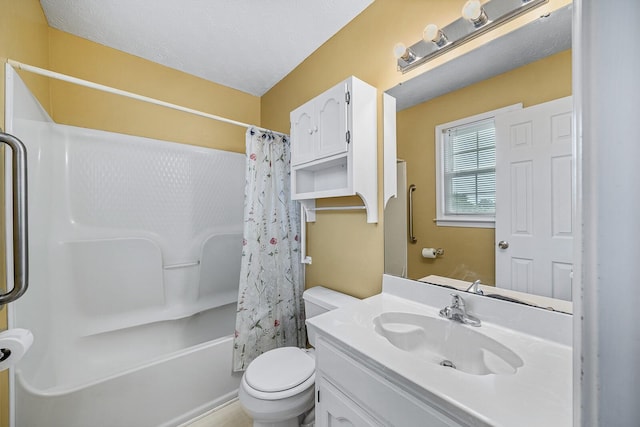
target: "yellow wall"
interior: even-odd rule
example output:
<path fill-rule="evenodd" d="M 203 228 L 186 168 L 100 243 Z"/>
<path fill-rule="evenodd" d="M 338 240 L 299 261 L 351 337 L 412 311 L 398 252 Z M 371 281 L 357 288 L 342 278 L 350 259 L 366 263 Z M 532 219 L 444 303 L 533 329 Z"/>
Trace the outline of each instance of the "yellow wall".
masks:
<path fill-rule="evenodd" d="M 571 91 L 571 51 L 564 51 L 544 59 L 454 92 L 447 94 L 401 112 L 397 116 L 398 157 L 407 160 L 407 184 L 417 184 L 417 190 L 414 194 L 414 230 L 419 242 L 431 247 L 441 247 L 445 249 L 445 255 L 436 259 L 425 259 L 420 255 L 421 245 L 408 245 L 408 273 L 410 278 L 418 278 L 433 274 L 471 281 L 479 279 L 488 284 L 495 283 L 494 229 L 465 228 L 436 226 L 432 219 L 436 217 L 435 172 L 435 126 L 473 115 L 518 103 L 526 107 L 570 95 Z"/>
<path fill-rule="evenodd" d="M 4 78 L 5 74 L 4 65 L 8 58 L 46 68 L 48 64 L 48 25 L 38 0 L 0 0 L 0 58 L 2 62 L 0 93 L 0 98 L 3 102 L 0 106 L 0 124 L 4 130 Z M 21 76 L 28 84 L 45 109 L 49 109 L 49 87 L 47 79 L 21 72 Z"/>
<path fill-rule="evenodd" d="M 48 43 L 47 38 L 48 28 L 47 23 L 38 0 L 0 0 L 0 56 L 2 68 L 0 72 L 0 127 L 5 130 L 4 116 L 5 94 L 4 81 L 5 75 L 4 64 L 8 58 L 30 63 L 42 67 L 48 67 Z M 0 427 L 5 427 L 9 426 L 8 393 L 8 372 L 4 371 L 0 373 Z M 47 80 L 36 76 L 21 75 L 27 81 L 33 91 L 45 108 L 49 108 L 49 90 Z M 4 262 L 4 244 L 0 244 L 0 288 L 4 288 L 5 275 Z M 6 309 L 2 308 L 0 312 L 0 331 L 7 328 Z M 4 184 L 0 178 L 0 200 L 4 200 Z M 4 224 L 4 209 L 0 207 L 0 224 Z M 4 227 L 0 227 L 0 241 L 4 243 Z M 0 165 L 4 165 L 4 160 L 0 156 Z M 4 176 L 4 172 L 0 172 L 0 176 Z"/>
<path fill-rule="evenodd" d="M 423 27 L 430 22 L 443 26 L 458 18 L 464 1 L 444 0 L 417 1 L 413 0 L 377 0 L 262 97 L 262 126 L 285 132 L 289 131 L 289 111 L 350 75 L 354 75 L 378 88 L 380 107 L 382 92 L 418 74 L 422 73 L 539 17 L 542 12 L 554 10 L 572 2 L 569 0 L 551 0 L 544 6 L 425 64 L 404 75 L 397 71 L 392 51 L 395 44 L 400 41 L 409 46 L 421 38 Z M 383 222 L 377 225 L 367 224 L 364 213 L 350 213 L 332 212 L 319 214 L 316 222 L 308 226 L 308 251 L 314 261 L 306 270 L 306 287 L 322 285 L 360 297 L 370 296 L 380 291 L 383 268 Z M 381 107 L 379 109 L 378 130 L 379 188 L 382 189 L 382 148 Z M 321 204 L 334 205 L 345 201 L 327 200 Z M 382 219 L 381 207 L 379 213 Z"/>
<path fill-rule="evenodd" d="M 49 32 L 50 48 L 50 68 L 54 71 L 213 114 L 252 124 L 260 124 L 260 98 L 198 78 L 51 28 Z M 56 122 L 73 125 L 154 138 L 244 153 L 244 128 L 138 101 L 55 80 L 51 82 L 51 94 L 53 117 Z"/>

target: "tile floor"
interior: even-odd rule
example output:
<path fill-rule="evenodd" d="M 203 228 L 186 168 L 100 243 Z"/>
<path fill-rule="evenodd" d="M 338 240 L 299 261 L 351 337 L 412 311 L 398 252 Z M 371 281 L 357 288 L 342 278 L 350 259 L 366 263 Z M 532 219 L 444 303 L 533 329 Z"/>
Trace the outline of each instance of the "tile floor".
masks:
<path fill-rule="evenodd" d="M 206 414 L 188 423 L 181 426 L 182 427 L 252 427 L 252 419 L 244 413 L 237 399 L 235 399 L 229 403 Z"/>

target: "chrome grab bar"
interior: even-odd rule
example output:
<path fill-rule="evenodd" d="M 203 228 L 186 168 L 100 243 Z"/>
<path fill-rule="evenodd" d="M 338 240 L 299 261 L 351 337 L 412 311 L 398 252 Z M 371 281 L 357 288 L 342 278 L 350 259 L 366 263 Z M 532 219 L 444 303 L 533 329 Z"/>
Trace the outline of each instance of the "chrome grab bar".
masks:
<path fill-rule="evenodd" d="M 12 193 L 13 227 L 13 271 L 14 281 L 13 288 L 9 291 L 0 295 L 0 306 L 14 301 L 22 296 L 26 291 L 28 287 L 28 226 L 27 221 L 28 217 L 27 212 L 27 157 L 26 148 L 22 142 L 14 136 L 0 131 L 0 141 L 6 144 L 11 148 L 12 154 Z"/>
<path fill-rule="evenodd" d="M 410 184 L 408 192 L 409 216 L 409 239 L 410 243 L 416 243 L 418 239 L 414 236 L 413 221 L 413 193 L 416 189 L 416 186 L 414 184 Z"/>

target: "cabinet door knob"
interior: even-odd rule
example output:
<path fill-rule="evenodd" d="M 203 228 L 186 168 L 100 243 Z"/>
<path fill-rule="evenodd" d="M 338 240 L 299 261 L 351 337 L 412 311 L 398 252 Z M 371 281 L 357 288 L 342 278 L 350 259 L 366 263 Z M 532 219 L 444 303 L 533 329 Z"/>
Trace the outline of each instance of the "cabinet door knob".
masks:
<path fill-rule="evenodd" d="M 314 131 L 313 129 L 309 129 L 308 131 L 309 135 L 312 135 Z"/>

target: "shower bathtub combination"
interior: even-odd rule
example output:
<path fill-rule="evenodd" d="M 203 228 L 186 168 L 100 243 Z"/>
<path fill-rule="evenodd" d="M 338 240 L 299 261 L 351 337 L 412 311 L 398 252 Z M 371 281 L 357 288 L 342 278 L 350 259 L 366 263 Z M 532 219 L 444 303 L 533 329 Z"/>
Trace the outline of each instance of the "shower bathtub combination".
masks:
<path fill-rule="evenodd" d="M 111 427 L 176 426 L 236 397 L 240 376 L 232 373 L 231 361 L 242 244 L 242 229 L 245 155 L 240 154 L 57 124 L 52 121 L 11 67 L 7 65 L 7 131 L 17 136 L 28 147 L 30 288 L 25 295 L 9 307 L 10 327 L 27 328 L 34 334 L 34 345 L 10 373 L 12 426 Z"/>

